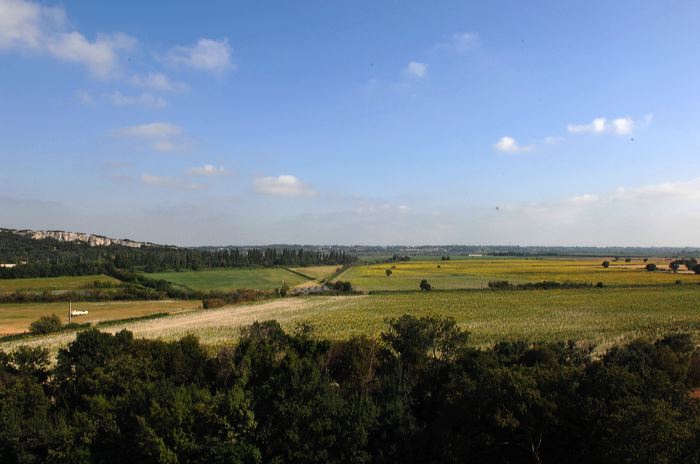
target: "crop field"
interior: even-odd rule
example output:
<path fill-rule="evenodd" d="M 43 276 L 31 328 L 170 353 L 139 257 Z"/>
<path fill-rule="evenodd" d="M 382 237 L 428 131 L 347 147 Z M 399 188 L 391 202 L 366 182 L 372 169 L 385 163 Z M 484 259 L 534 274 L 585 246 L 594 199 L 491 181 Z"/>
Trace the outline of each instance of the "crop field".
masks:
<path fill-rule="evenodd" d="M 291 268 L 292 271 L 298 272 L 309 277 L 314 279 L 320 281 L 328 277 L 333 274 L 338 270 L 340 266 L 334 265 L 329 265 L 325 266 L 311 266 L 307 267 Z"/>
<path fill-rule="evenodd" d="M 603 348 L 617 342 L 624 342 L 639 337 L 655 337 L 678 331 L 688 332 L 700 341 L 700 285 L 660 287 L 509 291 L 484 290 L 417 292 L 351 296 L 288 298 L 235 306 L 213 310 L 188 312 L 157 320 L 128 323 L 108 328 L 112 332 L 126 327 L 138 336 L 172 339 L 191 333 L 214 345 L 233 341 L 238 335 L 238 329 L 255 321 L 275 319 L 290 330 L 303 321 L 314 325 L 316 335 L 333 339 L 342 339 L 357 335 L 375 335 L 385 328 L 385 319 L 406 314 L 421 316 L 432 314 L 453 317 L 463 327 L 470 331 L 474 346 L 488 346 L 498 341 L 526 339 L 533 341 L 573 340 L 593 343 Z M 31 343 L 55 348 L 70 341 L 72 334 L 57 334 L 29 339 Z M 6 343 L 0 349 L 12 348 Z"/>
<path fill-rule="evenodd" d="M 174 312 L 201 307 L 201 301 L 186 301 L 164 300 L 160 301 L 81 302 L 73 304 L 73 310 L 87 310 L 90 314 L 74 318 L 74 322 L 83 323 L 96 323 L 102 321 L 135 317 L 162 312 Z M 42 316 L 48 316 L 54 313 L 61 317 L 64 323 L 67 322 L 68 303 L 61 302 L 59 303 L 38 303 L 0 304 L 0 335 L 4 335 L 23 332 L 27 330 L 31 322 Z"/>
<path fill-rule="evenodd" d="M 18 279 L 0 279 L 0 294 L 6 294 L 14 292 L 18 290 L 35 292 L 50 291 L 73 290 L 90 286 L 96 281 L 113 283 L 119 285 L 120 281 L 111 277 L 103 275 L 91 275 L 89 276 L 74 276 Z"/>
<path fill-rule="evenodd" d="M 233 290 L 245 288 L 258 289 L 265 289 L 280 288 L 285 281 L 291 288 L 304 283 L 308 281 L 299 275 L 282 268 L 237 268 L 233 269 L 223 269 L 196 271 L 170 272 L 147 274 L 148 278 L 161 279 L 196 290 Z"/>
<path fill-rule="evenodd" d="M 676 273 L 668 272 L 668 260 L 660 259 L 650 259 L 648 263 L 655 263 L 658 267 L 657 272 L 648 272 L 644 270 L 645 263 L 641 260 L 610 262 L 610 268 L 602 268 L 602 259 L 529 259 L 475 258 L 469 259 L 442 261 L 438 260 L 365 265 L 353 266 L 336 278 L 340 280 L 350 280 L 355 289 L 363 291 L 390 290 L 417 290 L 421 280 L 426 279 L 436 289 L 463 289 L 488 287 L 488 281 L 505 280 L 515 283 L 550 281 L 564 282 L 569 281 L 595 284 L 600 281 L 606 286 L 634 286 L 674 284 L 678 280 L 684 283 L 700 283 L 700 276 L 684 271 Z M 387 268 L 392 271 L 391 277 L 386 275 Z"/>

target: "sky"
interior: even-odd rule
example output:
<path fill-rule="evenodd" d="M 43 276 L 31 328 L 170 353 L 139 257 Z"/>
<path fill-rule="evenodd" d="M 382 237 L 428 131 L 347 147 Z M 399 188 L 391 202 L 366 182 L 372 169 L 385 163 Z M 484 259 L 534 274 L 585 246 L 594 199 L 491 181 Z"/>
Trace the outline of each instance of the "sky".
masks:
<path fill-rule="evenodd" d="M 700 246 L 700 27 L 699 1 L 459 1 L 141 2 L 0 0 L 0 227 L 69 230 L 176 245 L 355 244 L 579 245 L 584 246 Z"/>

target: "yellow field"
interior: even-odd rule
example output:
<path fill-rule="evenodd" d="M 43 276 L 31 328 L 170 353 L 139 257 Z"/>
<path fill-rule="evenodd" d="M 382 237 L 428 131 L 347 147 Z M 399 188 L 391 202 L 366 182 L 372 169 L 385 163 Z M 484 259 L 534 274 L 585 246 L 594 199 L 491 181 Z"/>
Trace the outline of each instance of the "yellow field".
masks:
<path fill-rule="evenodd" d="M 83 288 L 92 284 L 96 281 L 113 283 L 119 285 L 120 281 L 111 277 L 103 275 L 91 275 L 89 276 L 75 276 L 19 279 L 0 279 L 0 294 L 7 294 L 19 290 L 24 290 L 36 292 L 47 291 L 72 290 Z"/>
<path fill-rule="evenodd" d="M 633 260 L 630 264 L 623 261 L 614 262 L 610 258 L 610 267 L 606 269 L 601 266 L 603 259 L 493 259 L 486 258 L 443 261 L 420 261 L 384 264 L 354 266 L 336 278 L 351 281 L 354 288 L 364 291 L 381 290 L 417 290 L 421 280 L 426 279 L 436 289 L 486 288 L 489 281 L 506 280 L 515 283 L 550 281 L 562 282 L 567 281 L 590 283 L 602 282 L 606 286 L 626 286 L 672 284 L 679 280 L 683 283 L 700 283 L 700 276 L 684 270 L 675 274 L 668 271 L 668 259 L 650 259 L 648 263 L 655 263 L 658 267 L 657 272 L 648 272 L 644 270 L 645 263 L 641 260 Z M 386 269 L 391 269 L 393 275 L 386 277 Z"/>
<path fill-rule="evenodd" d="M 74 317 L 73 322 L 83 323 L 87 322 L 94 323 L 109 320 L 135 317 L 162 312 L 174 312 L 201 307 L 201 301 L 183 301 L 165 300 L 161 301 L 82 302 L 73 304 L 73 310 L 89 310 L 88 316 Z M 68 303 L 62 302 L 58 303 L 33 303 L 11 304 L 0 304 L 0 335 L 25 332 L 28 328 L 30 323 L 42 316 L 46 316 L 56 313 L 64 322 L 67 322 Z"/>

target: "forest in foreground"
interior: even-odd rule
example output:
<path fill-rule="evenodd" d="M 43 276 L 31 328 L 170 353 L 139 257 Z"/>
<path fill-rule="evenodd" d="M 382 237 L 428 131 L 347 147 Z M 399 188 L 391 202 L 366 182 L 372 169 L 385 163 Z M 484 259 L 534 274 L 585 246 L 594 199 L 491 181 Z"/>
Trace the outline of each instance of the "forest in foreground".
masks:
<path fill-rule="evenodd" d="M 237 342 L 211 352 L 192 335 L 173 341 L 137 339 L 128 330 L 110 334 L 89 328 L 59 352 L 55 364 L 44 349 L 24 347 L 0 355 L 0 461 L 4 463 L 61 462 L 259 463 L 471 462 L 488 463 L 604 462 L 700 462 L 700 411 L 692 393 L 700 381 L 700 353 L 687 335 L 674 334 L 658 340 L 637 340 L 593 357 L 593 346 L 564 342 L 501 342 L 488 349 L 472 348 L 467 334 L 451 318 L 402 316 L 388 320 L 380 336 L 331 341 L 315 337 L 312 326 L 302 324 L 286 333 L 276 321 L 258 322 L 243 329 Z"/>

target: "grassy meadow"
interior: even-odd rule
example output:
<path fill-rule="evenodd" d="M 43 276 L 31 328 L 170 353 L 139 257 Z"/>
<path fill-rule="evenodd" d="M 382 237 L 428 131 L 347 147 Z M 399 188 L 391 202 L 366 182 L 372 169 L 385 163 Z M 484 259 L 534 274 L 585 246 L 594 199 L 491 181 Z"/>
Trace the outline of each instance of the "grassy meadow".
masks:
<path fill-rule="evenodd" d="M 74 317 L 74 322 L 83 323 L 96 323 L 108 320 L 131 318 L 162 312 L 174 312 L 201 307 L 201 301 L 185 301 L 164 300 L 160 301 L 119 301 L 97 302 L 85 302 L 73 303 L 73 310 L 86 310 L 90 313 L 85 316 Z M 28 328 L 30 323 L 42 316 L 48 316 L 54 313 L 67 323 L 68 303 L 64 302 L 57 303 L 36 303 L 0 304 L 0 335 L 4 335 L 25 332 Z"/>
<path fill-rule="evenodd" d="M 222 269 L 195 271 L 171 272 L 147 274 L 149 278 L 166 280 L 176 284 L 196 290 L 220 290 L 225 291 L 245 288 L 260 289 L 267 289 L 280 288 L 285 281 L 291 287 L 303 284 L 308 280 L 297 274 L 282 268 L 233 268 L 231 269 Z"/>
<path fill-rule="evenodd" d="M 656 263 L 659 269 L 655 272 L 644 271 L 645 264 L 640 258 L 628 263 L 621 261 L 614 262 L 610 259 L 610 267 L 606 269 L 601 264 L 604 258 L 572 259 L 556 259 L 548 258 L 536 259 L 468 258 L 459 260 L 455 259 L 447 261 L 414 261 L 395 263 L 363 265 L 354 266 L 337 277 L 338 280 L 349 280 L 357 290 L 364 291 L 391 290 L 417 290 L 421 280 L 426 279 L 436 289 L 467 289 L 486 288 L 489 281 L 506 280 L 515 283 L 550 281 L 569 281 L 595 284 L 602 281 L 605 286 L 673 285 L 679 279 L 684 283 L 700 283 L 700 276 L 682 271 L 675 274 L 667 271 L 669 260 L 661 259 L 650 259 L 649 263 Z M 392 270 L 391 276 L 387 277 L 386 269 Z"/>
<path fill-rule="evenodd" d="M 88 276 L 74 276 L 18 279 L 0 279 L 0 294 L 8 294 L 17 291 L 28 291 L 33 292 L 74 290 L 91 286 L 95 281 L 106 282 L 119 285 L 120 281 L 109 276 L 101 275 L 90 275 Z"/>

